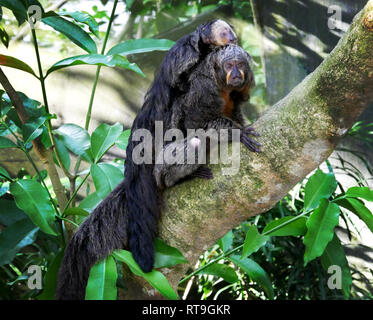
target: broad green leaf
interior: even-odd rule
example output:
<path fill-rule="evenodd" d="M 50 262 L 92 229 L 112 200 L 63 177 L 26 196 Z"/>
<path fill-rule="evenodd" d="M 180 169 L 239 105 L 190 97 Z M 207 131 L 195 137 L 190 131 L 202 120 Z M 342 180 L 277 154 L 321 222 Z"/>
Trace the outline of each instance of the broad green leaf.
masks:
<path fill-rule="evenodd" d="M 272 221 L 266 225 L 262 233 L 272 236 L 300 236 L 305 234 L 307 230 L 306 224 L 307 218 L 303 217 L 297 219 L 291 222 L 288 222 L 295 218 L 291 216 L 287 216 L 282 218 Z M 281 225 L 285 225 L 280 228 L 274 231 L 270 231 L 278 227 Z"/>
<path fill-rule="evenodd" d="M 31 119 L 22 126 L 23 139 L 24 139 L 25 144 L 32 141 L 38 137 L 43 133 L 42 125 L 51 117 L 43 116 L 33 120 Z"/>
<path fill-rule="evenodd" d="M 115 144 L 121 149 L 126 150 L 131 132 L 131 131 L 132 130 L 128 129 L 124 131 L 123 131 L 118 138 Z"/>
<path fill-rule="evenodd" d="M 232 246 L 233 240 L 233 233 L 231 229 L 228 233 L 227 233 L 221 238 L 217 241 L 217 243 L 219 246 L 223 251 L 223 252 L 227 252 L 230 248 Z"/>
<path fill-rule="evenodd" d="M 54 13 L 48 13 L 45 15 L 50 15 L 42 18 L 42 22 L 50 26 L 57 31 L 63 34 L 73 42 L 81 48 L 89 53 L 97 53 L 97 47 L 95 43 L 92 39 L 87 32 L 85 32 L 82 28 L 75 24 L 61 17 L 56 15 L 51 15 Z"/>
<path fill-rule="evenodd" d="M 56 13 L 60 16 L 65 16 L 70 17 L 76 21 L 87 25 L 92 33 L 97 37 L 99 37 L 99 26 L 95 19 L 90 15 L 88 13 L 76 11 L 77 12 L 67 12 L 64 11 Z"/>
<path fill-rule="evenodd" d="M 81 55 L 68 58 L 62 60 L 54 64 L 47 72 L 46 76 L 55 71 L 63 68 L 80 65 L 91 65 L 111 67 L 119 67 L 133 71 L 139 74 L 145 78 L 145 75 L 138 66 L 134 63 L 129 62 L 126 58 L 119 55 L 113 55 L 91 54 L 86 55 Z"/>
<path fill-rule="evenodd" d="M 58 272 L 64 255 L 64 250 L 60 250 L 54 258 L 51 264 L 49 265 L 44 277 L 43 290 L 41 294 L 37 296 L 38 301 L 39 300 L 54 300 L 55 298 L 55 293 L 57 285 Z"/>
<path fill-rule="evenodd" d="M 12 179 L 11 178 L 9 174 L 4 168 L 0 166 L 0 179 L 2 179 L 4 180 L 4 178 Z"/>
<path fill-rule="evenodd" d="M 334 233 L 334 227 L 338 224 L 340 211 L 339 206 L 334 203 L 329 202 L 327 199 L 321 199 L 319 207 L 316 209 L 308 219 L 306 224 L 307 226 L 307 232 L 303 240 L 304 245 L 305 244 L 306 248 L 304 256 L 304 265 L 307 265 L 308 262 L 322 255 L 328 243 L 332 240 Z"/>
<path fill-rule="evenodd" d="M 22 219 L 9 226 L 4 230 L 0 234 L 0 266 L 6 264 L 10 263 L 14 258 L 17 253 L 24 247 L 33 243 L 36 237 L 37 232 L 39 229 L 28 219 Z"/>
<path fill-rule="evenodd" d="M 124 178 L 123 172 L 118 168 L 110 164 L 106 163 L 101 163 L 97 164 L 91 164 L 91 174 L 98 196 L 103 200 L 109 193 L 115 189 L 115 188 Z"/>
<path fill-rule="evenodd" d="M 243 259 L 247 257 L 253 253 L 259 250 L 259 248 L 263 246 L 267 242 L 269 238 L 268 236 L 264 236 L 260 234 L 259 233 L 256 226 L 254 225 L 249 228 L 249 229 L 246 234 L 246 236 L 243 248 L 241 259 Z"/>
<path fill-rule="evenodd" d="M 306 184 L 305 189 L 304 206 L 304 210 L 307 211 L 314 209 L 319 206 L 320 200 L 324 198 L 327 199 L 333 194 L 337 187 L 337 182 L 333 173 L 325 173 L 318 168 L 315 173 L 311 176 Z"/>
<path fill-rule="evenodd" d="M 28 219 L 27 215 L 21 210 L 17 207 L 14 201 L 1 198 L 0 201 L 0 223 L 6 226 L 8 226 L 20 220 L 26 219 L 27 218 Z"/>
<path fill-rule="evenodd" d="M 68 149 L 75 154 L 90 162 L 93 162 L 92 156 L 90 150 L 90 138 L 88 132 L 84 129 L 77 125 L 73 124 L 64 124 L 54 131 L 55 133 L 59 135 L 61 140 Z"/>
<path fill-rule="evenodd" d="M 69 170 L 70 166 L 70 158 L 69 153 L 67 149 L 62 141 L 58 135 L 54 135 L 55 145 L 58 153 L 61 159 L 62 164 L 66 170 Z M 57 163 L 57 160 L 54 161 Z M 55 153 L 54 156 L 55 158 Z"/>
<path fill-rule="evenodd" d="M 113 146 L 122 132 L 123 129 L 121 124 L 117 123 L 111 126 L 107 124 L 103 123 L 98 126 L 94 131 L 91 136 L 91 148 L 92 154 L 94 158 L 94 161 L 96 164 L 112 145 Z"/>
<path fill-rule="evenodd" d="M 74 208 L 69 208 L 66 210 L 65 210 L 64 214 L 66 217 L 69 216 L 81 216 L 86 217 L 90 214 L 89 213 L 81 208 L 77 207 L 72 207 Z"/>
<path fill-rule="evenodd" d="M 231 255 L 229 258 L 232 262 L 245 272 L 251 279 L 259 284 L 263 289 L 269 299 L 274 299 L 274 293 L 272 284 L 270 279 L 268 275 L 264 269 L 258 264 L 250 258 L 241 259 L 238 255 Z"/>
<path fill-rule="evenodd" d="M 80 208 L 85 210 L 89 212 L 92 212 L 103 199 L 102 196 L 101 198 L 97 192 L 95 192 L 86 197 L 80 202 L 79 207 Z"/>
<path fill-rule="evenodd" d="M 0 149 L 9 148 L 18 148 L 18 146 L 13 142 L 7 138 L 3 137 L 0 136 Z"/>
<path fill-rule="evenodd" d="M 238 281 L 239 280 L 237 275 L 234 269 L 224 264 L 215 263 L 197 273 L 200 275 L 204 274 L 216 276 L 222 278 L 226 281 L 230 283 L 234 283 Z"/>
<path fill-rule="evenodd" d="M 0 54 L 0 65 L 1 65 L 17 69 L 31 74 L 36 77 L 37 77 L 32 68 L 28 65 L 22 61 L 13 57 L 5 55 Z"/>
<path fill-rule="evenodd" d="M 350 298 L 349 297 L 352 284 L 352 278 L 348 262 L 346 258 L 345 253 L 338 237 L 334 234 L 333 238 L 328 244 L 321 258 L 321 263 L 326 272 L 330 266 L 340 266 L 342 273 L 342 290 L 346 299 Z"/>
<path fill-rule="evenodd" d="M 373 190 L 371 190 L 367 187 L 350 187 L 346 192 L 346 196 L 351 197 L 357 198 L 361 198 L 369 201 L 373 201 Z"/>
<path fill-rule="evenodd" d="M 50 201 L 47 191 L 37 182 L 33 180 L 26 180 L 19 180 L 10 184 L 10 193 L 14 196 L 17 206 L 25 212 L 29 216 L 33 223 L 37 226 L 44 232 L 51 235 L 57 235 L 54 229 L 55 213 L 54 209 Z"/>
<path fill-rule="evenodd" d="M 344 199 L 339 199 L 335 201 L 337 204 L 343 207 L 357 215 L 361 220 L 363 220 L 372 233 L 373 233 L 373 215 L 371 212 L 365 205 L 361 200 L 353 198 L 346 198 Z"/>
<path fill-rule="evenodd" d="M 175 42 L 170 40 L 164 39 L 131 39 L 116 45 L 108 51 L 108 55 L 118 54 L 121 55 L 127 55 L 132 54 L 149 52 L 158 50 L 159 51 L 167 51 L 173 46 Z"/>
<path fill-rule="evenodd" d="M 165 297 L 168 299 L 178 300 L 178 296 L 173 289 L 169 283 L 166 277 L 160 272 L 153 269 L 150 273 L 144 273 L 133 258 L 132 253 L 126 250 L 116 250 L 112 254 L 116 259 L 125 263 L 130 268 L 131 272 L 138 276 L 142 277 Z"/>
<path fill-rule="evenodd" d="M 116 265 L 114 258 L 110 255 L 105 259 L 102 260 L 97 263 L 91 268 L 86 289 L 86 293 L 85 300 L 116 300 L 117 296 L 117 290 L 116 283 L 118 275 Z"/>
<path fill-rule="evenodd" d="M 160 239 L 156 238 L 154 245 L 155 249 L 155 257 L 154 268 L 158 268 L 171 267 L 178 264 L 188 263 L 188 262 L 179 250 L 175 248 L 168 245 Z"/>

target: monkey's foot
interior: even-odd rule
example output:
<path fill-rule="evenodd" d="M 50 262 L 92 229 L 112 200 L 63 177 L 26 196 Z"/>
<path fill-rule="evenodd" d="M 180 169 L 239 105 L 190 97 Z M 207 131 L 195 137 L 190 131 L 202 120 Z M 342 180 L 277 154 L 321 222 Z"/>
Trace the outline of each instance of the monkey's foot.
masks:
<path fill-rule="evenodd" d="M 261 148 L 260 150 L 261 145 L 260 143 L 249 137 L 249 135 L 256 136 L 261 136 L 250 126 L 243 128 L 241 132 L 241 137 L 240 139 L 241 141 L 250 151 L 255 152 L 261 152 Z"/>
<path fill-rule="evenodd" d="M 207 167 L 202 167 L 201 165 L 196 171 L 191 174 L 191 177 L 196 177 L 204 179 L 213 179 L 213 174 L 211 170 Z"/>

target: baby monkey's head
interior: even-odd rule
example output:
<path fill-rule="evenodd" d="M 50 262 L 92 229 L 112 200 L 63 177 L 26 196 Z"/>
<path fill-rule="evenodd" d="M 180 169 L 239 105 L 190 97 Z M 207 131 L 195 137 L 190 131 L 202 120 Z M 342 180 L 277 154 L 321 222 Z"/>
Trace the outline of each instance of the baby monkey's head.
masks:
<path fill-rule="evenodd" d="M 215 46 L 224 46 L 228 44 L 237 44 L 237 37 L 233 29 L 233 27 L 226 22 L 220 19 L 214 20 L 206 23 L 200 26 L 200 32 L 202 40 L 205 44 L 209 44 Z"/>
<path fill-rule="evenodd" d="M 251 88 L 255 85 L 254 76 L 252 71 L 250 67 L 250 63 L 252 60 L 251 56 L 244 50 L 240 47 L 236 45 L 228 45 L 228 46 L 221 48 L 213 53 L 213 58 L 215 70 L 216 77 L 218 82 L 222 87 L 233 90 L 239 90 L 247 87 Z"/>

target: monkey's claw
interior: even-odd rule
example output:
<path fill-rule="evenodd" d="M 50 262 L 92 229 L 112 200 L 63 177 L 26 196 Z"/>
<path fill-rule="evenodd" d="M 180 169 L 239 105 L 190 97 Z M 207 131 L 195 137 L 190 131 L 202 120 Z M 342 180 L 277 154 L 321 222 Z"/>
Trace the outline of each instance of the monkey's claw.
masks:
<path fill-rule="evenodd" d="M 195 177 L 196 177 L 204 179 L 213 179 L 213 174 L 211 170 L 207 167 L 200 167 L 190 176 Z"/>
<path fill-rule="evenodd" d="M 259 133 L 255 132 L 254 128 L 253 128 L 249 126 L 244 128 L 243 127 L 241 134 L 241 141 L 250 151 L 255 152 L 261 152 L 261 148 L 260 150 L 261 145 L 260 143 L 249 137 L 249 135 L 256 136 L 260 136 Z"/>

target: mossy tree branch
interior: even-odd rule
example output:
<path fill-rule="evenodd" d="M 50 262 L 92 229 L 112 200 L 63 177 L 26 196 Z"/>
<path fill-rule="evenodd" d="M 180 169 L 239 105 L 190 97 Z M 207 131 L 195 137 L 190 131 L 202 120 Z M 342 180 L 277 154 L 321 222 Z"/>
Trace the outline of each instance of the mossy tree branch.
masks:
<path fill-rule="evenodd" d="M 212 166 L 215 179 L 207 181 L 195 179 L 168 189 L 164 196 L 165 207 L 160 225 L 160 237 L 173 246 L 179 248 L 190 262 L 190 266 L 194 266 L 199 256 L 228 231 L 250 217 L 266 212 L 288 193 L 290 189 L 328 158 L 342 137 L 358 118 L 373 98 L 373 0 L 369 0 L 365 7 L 355 18 L 349 29 L 332 52 L 316 70 L 302 81 L 291 93 L 268 110 L 253 126 L 261 135 L 259 140 L 263 146 L 263 154 L 252 153 L 241 147 L 241 161 L 239 173 L 233 176 L 225 176 L 221 174 L 222 165 Z M 139 279 L 133 278 L 128 280 L 129 290 L 120 298 L 158 298 L 157 294 Z M 181 265 L 167 271 L 166 276 L 175 288 L 187 269 L 188 265 Z"/>

